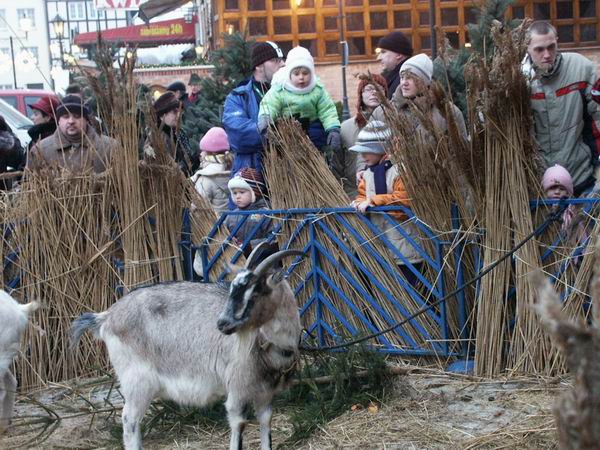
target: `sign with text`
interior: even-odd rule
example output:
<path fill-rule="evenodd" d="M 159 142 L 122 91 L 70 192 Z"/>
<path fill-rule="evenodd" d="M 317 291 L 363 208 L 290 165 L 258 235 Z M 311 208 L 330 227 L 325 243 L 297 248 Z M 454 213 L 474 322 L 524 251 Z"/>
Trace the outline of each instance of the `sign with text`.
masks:
<path fill-rule="evenodd" d="M 144 0 L 94 0 L 95 8 L 98 10 L 138 10 L 140 5 L 142 4 Z"/>

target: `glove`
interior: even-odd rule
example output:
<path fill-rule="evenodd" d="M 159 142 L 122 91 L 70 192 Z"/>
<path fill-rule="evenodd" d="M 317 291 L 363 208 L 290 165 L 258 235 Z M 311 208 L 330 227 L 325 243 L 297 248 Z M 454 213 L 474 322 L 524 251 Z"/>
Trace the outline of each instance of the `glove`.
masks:
<path fill-rule="evenodd" d="M 265 134 L 267 129 L 269 125 L 269 116 L 267 115 L 263 115 L 258 118 L 258 122 L 257 124 L 259 133 L 262 135 Z"/>
<path fill-rule="evenodd" d="M 334 128 L 328 132 L 327 139 L 327 146 L 334 152 L 338 152 L 341 148 L 341 137 L 339 128 Z"/>

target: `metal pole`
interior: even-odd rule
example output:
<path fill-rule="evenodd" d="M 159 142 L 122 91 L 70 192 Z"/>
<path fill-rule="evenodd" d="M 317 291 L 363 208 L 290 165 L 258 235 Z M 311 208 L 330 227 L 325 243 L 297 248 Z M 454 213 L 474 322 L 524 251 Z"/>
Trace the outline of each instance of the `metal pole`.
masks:
<path fill-rule="evenodd" d="M 435 59 L 437 56 L 437 48 L 436 25 L 436 0 L 429 0 L 429 16 L 431 40 L 431 45 L 432 59 Z"/>
<path fill-rule="evenodd" d="M 64 53 L 62 41 L 62 36 L 59 36 L 59 46 L 60 50 L 61 68 L 64 69 L 65 69 L 64 57 Z"/>
<path fill-rule="evenodd" d="M 17 89 L 17 81 L 16 72 L 15 57 L 14 52 L 13 37 L 11 36 L 9 37 L 10 45 L 11 58 L 12 62 L 13 78 L 14 89 Z"/>
<path fill-rule="evenodd" d="M 346 0 L 339 0 L 339 13 L 340 35 L 341 52 L 342 62 L 342 87 L 343 91 L 342 106 L 342 119 L 346 120 L 350 117 L 349 110 L 347 92 L 346 72 L 346 68 L 348 63 L 348 45 L 345 39 L 345 18 L 343 8 L 343 2 Z"/>

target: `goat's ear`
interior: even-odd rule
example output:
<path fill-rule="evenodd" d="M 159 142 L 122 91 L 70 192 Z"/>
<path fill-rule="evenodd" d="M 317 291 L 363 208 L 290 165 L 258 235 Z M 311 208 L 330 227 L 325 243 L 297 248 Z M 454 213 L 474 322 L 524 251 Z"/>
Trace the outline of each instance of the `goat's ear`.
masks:
<path fill-rule="evenodd" d="M 276 286 L 278 284 L 284 279 L 285 273 L 284 269 L 279 269 L 281 270 L 278 270 L 267 278 L 267 285 L 272 288 Z"/>
<path fill-rule="evenodd" d="M 239 273 L 243 268 L 242 266 L 228 262 L 227 264 L 227 268 L 228 272 L 233 274 L 235 275 Z"/>

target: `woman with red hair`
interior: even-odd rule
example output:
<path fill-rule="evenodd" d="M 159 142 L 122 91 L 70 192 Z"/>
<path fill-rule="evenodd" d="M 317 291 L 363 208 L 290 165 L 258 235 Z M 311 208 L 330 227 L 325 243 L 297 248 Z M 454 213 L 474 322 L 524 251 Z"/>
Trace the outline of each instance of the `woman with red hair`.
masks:
<path fill-rule="evenodd" d="M 383 76 L 376 74 L 371 74 L 369 79 L 361 79 L 358 88 L 357 105 L 356 103 L 355 115 L 341 124 L 341 131 L 342 149 L 334 156 L 333 167 L 333 171 L 337 178 L 343 183 L 344 191 L 352 198 L 356 197 L 357 187 L 357 174 L 365 169 L 366 165 L 359 155 L 357 159 L 357 154 L 348 150 L 352 146 L 356 143 L 358 133 L 363 129 L 370 119 L 372 113 L 381 103 L 381 98 L 387 96 L 387 82 Z"/>

